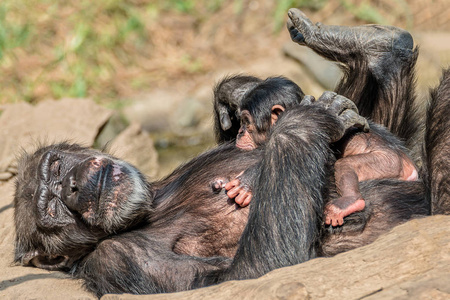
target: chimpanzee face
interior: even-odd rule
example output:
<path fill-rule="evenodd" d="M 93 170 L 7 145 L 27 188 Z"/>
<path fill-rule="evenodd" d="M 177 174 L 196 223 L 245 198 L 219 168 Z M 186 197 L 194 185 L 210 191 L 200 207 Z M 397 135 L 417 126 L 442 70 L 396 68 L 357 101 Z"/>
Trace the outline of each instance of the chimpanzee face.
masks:
<path fill-rule="evenodd" d="M 244 150 L 252 150 L 256 148 L 264 142 L 266 138 L 266 134 L 258 132 L 254 122 L 253 118 L 248 110 L 242 110 L 240 118 L 241 122 L 241 126 L 238 133 L 236 141 L 236 146 Z"/>
<path fill-rule="evenodd" d="M 26 264 L 32 264 L 49 269 L 67 262 L 68 257 L 78 256 L 108 234 L 122 230 L 129 226 L 142 203 L 149 200 L 149 186 L 140 172 L 129 164 L 102 152 L 74 145 L 63 143 L 42 148 L 31 155 L 24 155 L 19 164 L 19 172 L 16 183 L 16 192 L 14 201 L 16 230 L 16 259 Z"/>

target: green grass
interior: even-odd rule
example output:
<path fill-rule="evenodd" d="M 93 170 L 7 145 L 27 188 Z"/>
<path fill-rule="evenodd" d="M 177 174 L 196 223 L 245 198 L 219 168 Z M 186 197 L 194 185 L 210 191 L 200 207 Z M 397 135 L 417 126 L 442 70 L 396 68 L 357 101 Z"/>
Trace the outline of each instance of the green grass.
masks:
<path fill-rule="evenodd" d="M 232 23 L 240 17 L 249 2 L 240 0 L 134 0 L 0 0 L 0 103 L 23 101 L 34 103 L 43 99 L 69 97 L 89 97 L 101 102 L 113 102 L 119 99 L 127 98 L 141 90 L 149 89 L 163 79 L 178 74 L 192 75 L 205 73 L 211 67 L 196 50 L 189 49 L 190 45 L 183 42 L 178 45 L 176 40 L 185 38 L 182 33 L 197 32 L 204 23 L 220 14 L 227 5 L 232 7 L 228 22 Z M 282 0 L 272 3 L 274 32 L 278 31 L 283 27 L 288 7 L 299 7 L 317 10 L 324 6 L 329 0 Z M 365 2 L 359 5 L 352 4 L 352 0 L 341 0 L 343 5 L 359 18 L 380 23 L 385 21 L 375 8 Z M 171 18 L 176 18 L 188 28 L 180 28 L 180 37 L 175 24 L 168 28 L 161 24 L 170 24 Z M 167 40 L 160 30 L 168 30 L 166 34 L 173 34 L 174 40 Z M 213 25 L 210 38 L 214 38 L 214 27 L 225 27 L 224 25 Z"/>
<path fill-rule="evenodd" d="M 280 30 L 284 26 L 286 13 L 289 8 L 295 7 L 308 8 L 306 9 L 318 10 L 322 8 L 329 0 L 281 0 L 277 2 L 274 14 L 276 30 Z"/>
<path fill-rule="evenodd" d="M 2 76 L 0 83 L 2 90 L 1 102 L 26 100 L 32 102 L 39 100 L 41 96 L 56 98 L 66 97 L 109 96 L 103 90 L 105 83 L 111 80 L 118 67 L 133 64 L 130 60 L 147 41 L 144 18 L 151 19 L 147 11 L 151 12 L 152 2 L 142 6 L 125 1 L 107 0 L 93 1 L 3 0 L 0 4 L 0 69 Z M 119 93 L 113 90 L 109 92 L 112 97 Z M 22 60 L 30 60 L 28 64 Z"/>
<path fill-rule="evenodd" d="M 345 8 L 353 14 L 358 18 L 365 21 L 370 23 L 385 24 L 389 23 L 387 21 L 380 13 L 376 8 L 367 1 L 362 2 L 357 5 L 353 4 L 350 0 L 341 0 L 341 2 Z"/>

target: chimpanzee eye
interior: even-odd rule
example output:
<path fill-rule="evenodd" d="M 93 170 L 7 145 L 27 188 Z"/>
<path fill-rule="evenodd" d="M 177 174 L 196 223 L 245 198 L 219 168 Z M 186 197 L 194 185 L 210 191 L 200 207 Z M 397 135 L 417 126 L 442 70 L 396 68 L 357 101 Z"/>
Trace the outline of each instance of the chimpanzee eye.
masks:
<path fill-rule="evenodd" d="M 50 164 L 50 170 L 51 174 L 57 177 L 61 176 L 60 175 L 60 171 L 61 167 L 60 160 L 56 160 Z"/>

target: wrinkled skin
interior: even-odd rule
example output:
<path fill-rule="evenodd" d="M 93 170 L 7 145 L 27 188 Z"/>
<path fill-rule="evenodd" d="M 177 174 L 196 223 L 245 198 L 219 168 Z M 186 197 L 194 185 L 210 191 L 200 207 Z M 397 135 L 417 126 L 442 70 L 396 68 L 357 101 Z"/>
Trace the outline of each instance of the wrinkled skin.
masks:
<path fill-rule="evenodd" d="M 16 246 L 21 254 L 20 260 L 25 264 L 29 264 L 48 269 L 56 269 L 68 267 L 75 260 L 92 250 L 97 242 L 111 233 L 127 229 L 133 222 L 128 221 L 136 217 L 134 210 L 142 205 L 149 197 L 147 185 L 140 172 L 129 164 L 103 153 L 97 152 L 74 145 L 61 144 L 42 148 L 32 155 L 23 157 L 20 163 L 16 187 L 15 213 L 17 232 Z M 54 237 L 40 234 L 49 230 L 54 231 Z M 33 210 L 28 209 L 34 202 L 36 206 Z M 33 160 L 37 164 L 29 164 Z M 79 236 L 72 234 L 76 231 Z"/>

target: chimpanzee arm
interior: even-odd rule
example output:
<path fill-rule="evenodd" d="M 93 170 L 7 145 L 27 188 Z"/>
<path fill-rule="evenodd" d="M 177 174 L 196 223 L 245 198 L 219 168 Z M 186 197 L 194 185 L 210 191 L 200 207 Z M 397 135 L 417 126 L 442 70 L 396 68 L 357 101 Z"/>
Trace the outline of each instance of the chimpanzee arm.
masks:
<path fill-rule="evenodd" d="M 289 12 L 288 29 L 294 42 L 307 46 L 320 55 L 330 60 L 339 62 L 344 72 L 344 76 L 336 88 L 337 93 L 353 100 L 356 104 L 361 115 L 387 127 L 392 133 L 407 141 L 417 144 L 410 140 L 418 129 L 417 115 L 415 107 L 414 80 L 414 67 L 417 59 L 418 51 L 414 49 L 412 36 L 406 31 L 392 26 L 371 25 L 350 27 L 344 26 L 331 26 L 318 23 L 314 24 L 299 9 L 291 9 Z"/>
<path fill-rule="evenodd" d="M 75 277 L 84 279 L 86 288 L 100 297 L 105 294 L 112 293 L 152 294 L 174 292 L 192 289 L 192 282 L 204 273 L 224 269 L 229 265 L 230 259 L 222 257 L 203 258 L 177 254 L 169 250 L 163 239 L 155 237 L 155 233 L 150 233 L 145 232 L 134 232 L 130 234 L 103 241 L 95 250 L 73 268 L 71 272 Z"/>
<path fill-rule="evenodd" d="M 227 77 L 217 84 L 214 90 L 214 120 L 215 134 L 217 143 L 221 143 L 233 140 L 236 138 L 240 125 L 240 121 L 237 116 L 239 106 L 244 95 L 262 81 L 261 79 L 251 76 L 247 76 L 237 75 L 238 76 Z"/>

